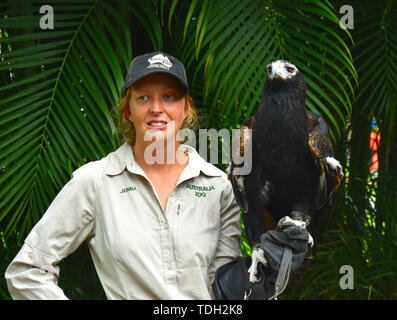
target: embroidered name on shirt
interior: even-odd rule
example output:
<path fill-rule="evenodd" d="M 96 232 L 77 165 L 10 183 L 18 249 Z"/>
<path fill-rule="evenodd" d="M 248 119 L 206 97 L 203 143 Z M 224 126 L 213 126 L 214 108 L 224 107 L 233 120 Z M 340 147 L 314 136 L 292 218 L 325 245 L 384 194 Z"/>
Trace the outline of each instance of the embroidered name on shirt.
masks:
<path fill-rule="evenodd" d="M 137 190 L 135 186 L 130 187 L 124 188 L 123 188 L 120 193 L 125 193 L 131 191 L 135 191 Z"/>
<path fill-rule="evenodd" d="M 190 189 L 198 191 L 208 191 L 215 190 L 214 186 L 199 186 L 191 184 L 187 184 L 186 187 L 188 189 Z"/>
<path fill-rule="evenodd" d="M 208 191 L 215 190 L 215 187 L 213 186 L 199 186 L 191 184 L 187 184 L 186 187 L 188 189 L 194 190 L 196 191 L 195 194 L 196 197 L 204 197 L 206 196 L 206 192 L 203 191 Z"/>

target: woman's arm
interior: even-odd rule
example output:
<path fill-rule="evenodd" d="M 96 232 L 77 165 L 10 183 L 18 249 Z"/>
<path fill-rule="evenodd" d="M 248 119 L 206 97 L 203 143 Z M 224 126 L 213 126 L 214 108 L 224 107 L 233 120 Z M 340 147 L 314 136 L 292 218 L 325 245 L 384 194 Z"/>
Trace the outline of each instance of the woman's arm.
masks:
<path fill-rule="evenodd" d="M 59 268 L 57 264 L 64 258 L 76 250 L 84 240 L 94 235 L 95 231 L 94 206 L 96 181 L 93 163 L 88 163 L 74 172 L 70 181 L 63 187 L 41 219 L 35 226 L 25 240 L 24 244 L 19 252 L 7 269 L 5 275 L 9 291 L 13 299 L 67 299 L 62 290 L 58 285 Z"/>
<path fill-rule="evenodd" d="M 222 195 L 221 202 L 221 208 L 220 217 L 221 221 L 220 228 L 220 235 L 217 249 L 216 250 L 214 258 L 209 270 L 209 275 L 211 283 L 213 282 L 214 276 L 217 269 L 223 265 L 231 261 L 237 257 L 241 256 L 240 241 L 241 237 L 240 214 L 240 209 L 235 200 L 231 184 L 229 180 L 225 180 L 225 188 Z"/>

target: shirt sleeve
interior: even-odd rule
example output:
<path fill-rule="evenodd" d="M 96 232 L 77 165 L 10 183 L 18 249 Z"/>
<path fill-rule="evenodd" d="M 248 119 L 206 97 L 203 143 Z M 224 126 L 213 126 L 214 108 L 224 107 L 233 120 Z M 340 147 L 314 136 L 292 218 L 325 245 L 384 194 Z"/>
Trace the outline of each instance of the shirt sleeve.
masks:
<path fill-rule="evenodd" d="M 241 238 L 240 209 L 235 200 L 234 195 L 230 181 L 226 179 L 226 186 L 223 192 L 221 202 L 221 209 L 220 216 L 221 214 L 220 236 L 214 259 L 209 269 L 209 276 L 211 283 L 213 282 L 215 273 L 218 268 L 240 256 L 241 256 L 240 242 Z"/>
<path fill-rule="evenodd" d="M 53 201 L 43 216 L 30 232 L 19 252 L 6 270 L 5 276 L 9 291 L 13 299 L 63 299 L 68 299 L 58 284 L 59 268 L 57 264 L 64 258 L 76 250 L 84 240 L 94 236 L 95 230 L 94 202 L 95 194 L 95 177 L 91 162 L 74 171 L 71 179 L 62 189 Z"/>

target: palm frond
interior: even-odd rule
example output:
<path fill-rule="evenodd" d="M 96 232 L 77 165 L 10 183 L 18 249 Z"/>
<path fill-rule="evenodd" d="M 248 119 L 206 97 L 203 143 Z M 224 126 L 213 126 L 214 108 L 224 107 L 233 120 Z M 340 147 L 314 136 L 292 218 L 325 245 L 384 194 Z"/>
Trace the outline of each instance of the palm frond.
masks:
<path fill-rule="evenodd" d="M 397 5 L 395 1 L 383 1 L 381 2 L 375 2 L 362 8 L 362 13 L 361 17 L 357 18 L 357 30 L 355 31 L 357 39 L 356 58 L 360 80 L 360 93 L 356 100 L 363 101 L 362 113 L 372 114 L 376 117 L 387 119 L 394 123 L 396 115 L 390 118 L 391 114 L 396 107 L 397 95 L 397 46 L 395 40 L 397 36 Z"/>
<path fill-rule="evenodd" d="M 31 13 L 21 13 L 20 8 L 10 6 L 7 15 L 0 16 L 1 39 L 0 70 L 9 81 L 0 90 L 0 168 L 0 217 L 6 236 L 17 227 L 23 236 L 41 216 L 64 183 L 70 178 L 71 171 L 88 161 L 97 160 L 116 148 L 120 142 L 115 122 L 110 111 L 118 104 L 125 73 L 132 56 L 132 45 L 130 20 L 139 14 L 140 19 L 151 21 L 156 14 L 154 6 L 144 1 L 136 1 L 133 5 L 126 1 L 118 1 L 112 5 L 103 0 L 77 1 L 66 5 L 63 0 L 51 1 L 55 14 L 55 30 L 40 30 L 38 10 L 45 1 L 29 1 Z M 162 46 L 160 22 L 144 25 L 154 46 Z"/>
<path fill-rule="evenodd" d="M 185 29 L 195 34 L 194 42 L 191 38 L 184 43 L 183 56 L 188 66 L 194 65 L 195 72 L 194 79 L 202 72 L 206 89 L 203 93 L 211 106 L 210 112 L 211 120 L 210 124 L 220 128 L 228 118 L 236 127 L 246 118 L 254 112 L 261 94 L 265 77 L 264 66 L 271 61 L 277 59 L 287 59 L 298 66 L 302 72 L 309 86 L 307 104 L 309 108 L 324 115 L 330 123 L 334 140 L 340 139 L 345 126 L 345 117 L 351 113 L 352 100 L 357 80 L 357 76 L 349 49 L 349 34 L 341 29 L 335 11 L 330 4 L 314 0 L 302 2 L 290 1 L 249 1 L 243 7 L 239 1 L 225 1 L 208 2 L 204 0 L 200 5 L 193 1 L 188 12 L 197 11 L 194 25 L 190 18 L 186 22 Z"/>

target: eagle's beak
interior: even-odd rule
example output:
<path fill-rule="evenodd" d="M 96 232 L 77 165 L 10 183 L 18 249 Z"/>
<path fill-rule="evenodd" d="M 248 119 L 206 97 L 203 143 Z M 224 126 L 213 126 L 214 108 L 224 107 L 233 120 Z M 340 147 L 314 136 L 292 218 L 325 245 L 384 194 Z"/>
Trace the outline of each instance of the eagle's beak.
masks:
<path fill-rule="evenodd" d="M 272 68 L 272 79 L 277 79 L 281 78 L 281 75 L 276 68 Z"/>

